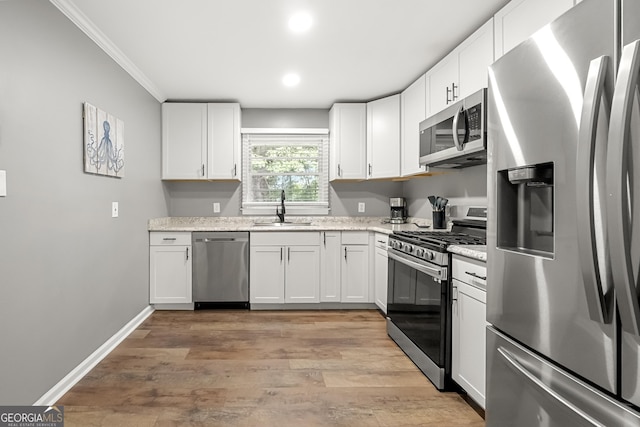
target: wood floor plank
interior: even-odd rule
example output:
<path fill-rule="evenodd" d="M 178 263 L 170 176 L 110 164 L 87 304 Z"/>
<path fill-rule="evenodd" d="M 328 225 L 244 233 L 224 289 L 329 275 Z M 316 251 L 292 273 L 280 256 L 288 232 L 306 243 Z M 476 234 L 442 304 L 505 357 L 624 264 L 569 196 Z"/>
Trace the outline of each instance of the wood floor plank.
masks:
<path fill-rule="evenodd" d="M 375 310 L 307 311 L 237 311 L 156 311 L 108 356 L 56 403 L 65 406 L 65 426 L 150 426 L 157 427 L 188 426 L 364 426 L 484 426 L 484 420 L 456 393 L 438 391 L 387 335 L 385 319 Z"/>

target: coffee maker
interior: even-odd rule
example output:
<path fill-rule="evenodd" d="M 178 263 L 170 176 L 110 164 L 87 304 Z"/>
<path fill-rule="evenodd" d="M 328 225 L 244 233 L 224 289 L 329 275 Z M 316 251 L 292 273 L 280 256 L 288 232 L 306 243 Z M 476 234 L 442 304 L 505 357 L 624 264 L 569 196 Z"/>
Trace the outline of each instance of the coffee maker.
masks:
<path fill-rule="evenodd" d="M 390 223 L 395 224 L 401 224 L 406 222 L 408 216 L 406 202 L 404 198 L 390 198 Z"/>

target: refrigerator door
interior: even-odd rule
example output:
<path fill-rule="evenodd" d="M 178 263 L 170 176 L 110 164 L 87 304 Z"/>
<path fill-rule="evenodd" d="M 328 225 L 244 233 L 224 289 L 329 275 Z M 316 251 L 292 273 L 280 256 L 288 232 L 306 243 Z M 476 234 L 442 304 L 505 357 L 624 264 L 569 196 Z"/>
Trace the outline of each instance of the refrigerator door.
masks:
<path fill-rule="evenodd" d="M 487 330 L 487 402 L 486 423 L 487 427 L 500 426 L 536 427 L 605 426 L 640 426 L 640 414 L 637 413 L 536 355 L 489 326 Z"/>
<path fill-rule="evenodd" d="M 640 255 L 640 189 L 637 176 L 640 170 L 640 110 L 638 106 L 638 86 L 640 66 L 640 23 L 637 18 L 640 14 L 640 0 L 623 0 L 622 5 L 622 51 L 611 116 L 611 127 L 609 137 L 607 174 L 608 202 L 613 209 L 608 221 L 611 252 L 611 260 L 622 327 L 621 348 L 621 397 L 640 407 L 640 314 L 638 296 L 638 286 Z"/>
<path fill-rule="evenodd" d="M 604 97 L 596 107 L 594 145 L 604 148 L 608 129 L 608 112 L 614 79 L 614 0 L 585 0 L 497 61 L 489 68 L 488 135 L 488 269 L 487 320 L 500 331 L 612 393 L 616 392 L 617 367 L 615 310 L 611 283 L 607 282 L 610 271 L 604 249 L 606 212 L 603 204 L 602 162 L 594 161 L 592 173 L 585 173 L 578 163 L 578 143 L 581 123 L 592 103 L 585 101 L 585 90 L 592 93 L 598 85 L 588 82 L 594 59 L 603 58 L 600 92 Z M 578 227 L 580 215 L 592 209 L 594 257 L 590 260 L 581 259 L 578 242 L 587 231 Z M 595 260 L 598 265 L 591 268 L 599 282 L 592 284 L 582 263 Z M 589 182 L 593 183 L 592 197 L 580 198 L 576 194 Z M 594 159 L 605 159 L 595 147 Z"/>

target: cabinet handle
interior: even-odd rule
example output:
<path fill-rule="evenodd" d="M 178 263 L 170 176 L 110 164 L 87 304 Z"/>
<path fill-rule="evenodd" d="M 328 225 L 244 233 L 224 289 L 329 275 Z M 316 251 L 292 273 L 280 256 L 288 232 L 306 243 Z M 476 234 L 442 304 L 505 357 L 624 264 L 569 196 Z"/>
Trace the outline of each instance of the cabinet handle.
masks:
<path fill-rule="evenodd" d="M 163 238 L 163 241 L 173 241 L 177 240 L 175 237 L 173 238 Z"/>
<path fill-rule="evenodd" d="M 189 260 L 189 249 L 187 246 L 186 251 L 186 260 Z"/>
<path fill-rule="evenodd" d="M 454 101 L 459 97 L 456 94 L 456 89 L 459 87 L 454 84 L 456 83 L 452 83 L 452 101 Z"/>
<path fill-rule="evenodd" d="M 324 247 L 326 248 L 326 232 L 323 232 Z"/>
<path fill-rule="evenodd" d="M 201 169 L 202 177 L 206 176 L 205 175 L 205 166 L 203 163 Z"/>
<path fill-rule="evenodd" d="M 458 297 L 458 291 L 457 286 L 453 286 L 452 291 L 452 309 L 454 314 L 457 314 L 457 309 L 458 303 L 457 305 Z"/>
<path fill-rule="evenodd" d="M 283 249 L 281 246 L 280 251 L 280 259 L 282 263 L 283 260 Z"/>
<path fill-rule="evenodd" d="M 486 280 L 486 276 L 481 276 L 476 273 L 472 272 L 465 271 L 466 274 L 481 280 Z"/>
<path fill-rule="evenodd" d="M 372 165 L 369 163 L 368 167 L 369 171 L 369 176 L 373 175 L 372 174 Z"/>
<path fill-rule="evenodd" d="M 234 178 L 236 175 L 237 177 L 237 164 L 234 164 L 233 173 Z"/>
<path fill-rule="evenodd" d="M 290 247 L 288 247 L 287 250 L 287 261 L 290 262 Z"/>
<path fill-rule="evenodd" d="M 342 173 L 341 168 L 339 163 L 337 166 L 337 174 L 338 176 L 342 176 Z"/>
<path fill-rule="evenodd" d="M 344 253 L 344 257 L 346 261 L 347 259 L 347 249 L 345 246 Z"/>
<path fill-rule="evenodd" d="M 451 101 L 450 97 L 449 96 L 449 95 L 451 91 L 451 90 L 447 85 L 446 90 L 446 105 L 448 105 Z"/>

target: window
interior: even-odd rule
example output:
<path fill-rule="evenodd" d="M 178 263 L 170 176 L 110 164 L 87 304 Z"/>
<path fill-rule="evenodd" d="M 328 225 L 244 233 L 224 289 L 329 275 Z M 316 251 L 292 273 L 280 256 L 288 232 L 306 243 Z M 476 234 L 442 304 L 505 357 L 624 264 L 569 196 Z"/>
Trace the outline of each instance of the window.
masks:
<path fill-rule="evenodd" d="M 307 214 L 328 214 L 328 135 L 324 134 L 303 135 L 243 134 L 243 167 L 242 202 L 243 214 L 253 215 L 258 214 L 273 214 L 280 203 L 281 191 L 285 191 L 287 213 L 300 215 Z"/>

